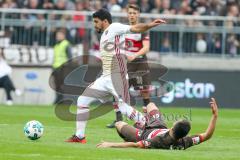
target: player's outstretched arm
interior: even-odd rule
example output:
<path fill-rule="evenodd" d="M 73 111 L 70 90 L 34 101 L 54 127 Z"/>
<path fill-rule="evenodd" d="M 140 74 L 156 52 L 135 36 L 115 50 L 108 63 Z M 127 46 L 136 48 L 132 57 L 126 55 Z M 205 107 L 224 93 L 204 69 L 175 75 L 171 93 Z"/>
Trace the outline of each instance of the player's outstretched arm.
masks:
<path fill-rule="evenodd" d="M 130 31 L 132 32 L 139 33 L 146 32 L 148 30 L 161 24 L 165 24 L 166 22 L 165 20 L 161 19 L 157 19 L 149 23 L 139 23 L 135 25 L 131 26 Z"/>
<path fill-rule="evenodd" d="M 100 148 L 139 148 L 141 147 L 140 143 L 130 142 L 121 142 L 117 143 L 113 142 L 102 142 L 96 145 L 98 146 L 95 147 Z"/>
<path fill-rule="evenodd" d="M 218 107 L 215 99 L 213 98 L 211 98 L 210 104 L 212 112 L 212 117 L 209 123 L 208 127 L 204 133 L 200 134 L 202 138 L 202 142 L 205 141 L 206 141 L 211 138 L 214 132 L 216 125 L 218 114 Z"/>

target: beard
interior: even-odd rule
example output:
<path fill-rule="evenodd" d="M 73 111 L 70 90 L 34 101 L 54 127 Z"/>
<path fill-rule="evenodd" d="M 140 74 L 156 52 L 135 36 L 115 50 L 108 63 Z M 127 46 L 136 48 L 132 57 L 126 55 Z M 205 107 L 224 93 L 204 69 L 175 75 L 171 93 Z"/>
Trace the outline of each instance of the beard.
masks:
<path fill-rule="evenodd" d="M 95 31 L 98 33 L 102 33 L 102 30 L 98 28 L 95 28 Z"/>

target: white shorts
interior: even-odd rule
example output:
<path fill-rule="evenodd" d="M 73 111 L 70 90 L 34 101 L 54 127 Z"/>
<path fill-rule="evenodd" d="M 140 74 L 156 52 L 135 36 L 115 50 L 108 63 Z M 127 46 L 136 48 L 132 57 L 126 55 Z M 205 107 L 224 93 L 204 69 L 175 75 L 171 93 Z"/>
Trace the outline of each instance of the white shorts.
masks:
<path fill-rule="evenodd" d="M 128 88 L 128 81 L 126 77 L 127 76 L 123 77 L 123 75 L 119 73 L 114 73 L 116 74 L 108 75 L 103 75 L 95 80 L 95 81 L 86 88 L 81 96 L 79 96 L 78 100 L 77 105 L 83 107 L 88 107 L 90 104 L 91 103 L 95 101 L 99 101 L 103 103 L 109 100 L 110 100 L 110 98 L 114 97 L 117 103 L 123 101 L 128 104 L 130 103 L 130 100 Z"/>

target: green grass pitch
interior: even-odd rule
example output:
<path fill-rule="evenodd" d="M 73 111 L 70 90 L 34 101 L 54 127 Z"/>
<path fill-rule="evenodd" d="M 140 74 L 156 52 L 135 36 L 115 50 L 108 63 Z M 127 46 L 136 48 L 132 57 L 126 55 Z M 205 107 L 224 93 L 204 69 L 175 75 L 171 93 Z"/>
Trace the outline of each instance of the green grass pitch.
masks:
<path fill-rule="evenodd" d="M 98 149 L 94 146 L 102 140 L 111 141 L 121 141 L 114 129 L 108 129 L 104 126 L 114 119 L 114 113 L 112 112 L 93 120 L 89 121 L 86 132 L 88 144 L 73 144 L 65 143 L 64 140 L 73 134 L 75 130 L 75 122 L 68 122 L 60 120 L 54 115 L 54 106 L 41 106 L 36 107 L 32 106 L 0 106 L 0 160 L 28 160 L 32 159 L 37 160 L 103 160 L 162 160 L 166 159 L 171 160 L 179 159 L 184 160 L 192 159 L 197 160 L 221 160 L 219 159 L 226 160 L 234 159 L 239 160 L 240 154 L 240 109 L 219 109 L 219 117 L 216 131 L 212 139 L 207 142 L 184 151 L 174 150 L 156 150 L 134 149 L 118 149 L 114 148 L 108 149 Z M 203 132 L 206 128 L 210 119 L 211 115 L 210 109 L 199 109 L 193 108 L 191 111 L 192 127 L 191 134 Z M 27 140 L 23 133 L 23 127 L 26 122 L 33 119 L 38 120 L 44 125 L 44 133 L 43 137 L 36 141 Z M 185 108 L 169 107 L 165 107 L 161 109 L 161 112 L 169 114 L 189 114 L 189 109 Z M 170 126 L 172 125 L 173 121 L 169 119 L 168 124 Z"/>

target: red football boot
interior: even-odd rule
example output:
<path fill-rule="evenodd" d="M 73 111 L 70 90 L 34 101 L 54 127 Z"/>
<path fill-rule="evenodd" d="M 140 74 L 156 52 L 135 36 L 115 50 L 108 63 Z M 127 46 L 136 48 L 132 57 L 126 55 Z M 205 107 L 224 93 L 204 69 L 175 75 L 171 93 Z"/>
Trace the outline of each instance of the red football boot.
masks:
<path fill-rule="evenodd" d="M 74 143 L 80 143 L 85 144 L 87 142 L 85 137 L 81 138 L 80 138 L 75 135 L 73 135 L 73 136 L 66 140 L 65 141 L 65 142 Z"/>

